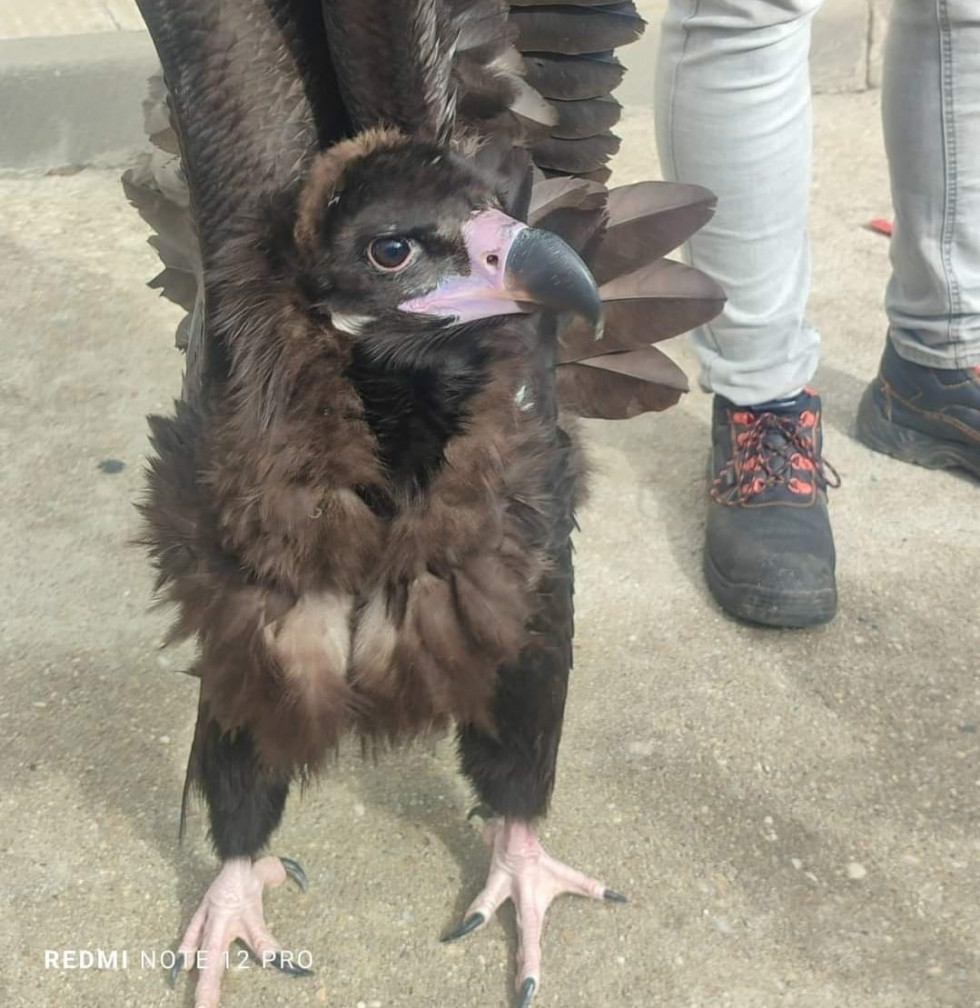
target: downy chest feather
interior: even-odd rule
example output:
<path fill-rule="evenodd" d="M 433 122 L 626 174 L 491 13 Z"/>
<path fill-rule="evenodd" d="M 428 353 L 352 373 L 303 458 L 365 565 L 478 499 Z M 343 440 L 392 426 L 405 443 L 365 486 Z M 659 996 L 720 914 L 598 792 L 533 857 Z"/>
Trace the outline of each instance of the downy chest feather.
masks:
<path fill-rule="evenodd" d="M 226 494 L 220 524 L 227 545 L 253 572 L 254 591 L 276 597 L 276 604 L 259 606 L 256 642 L 267 660 L 268 689 L 279 701 L 263 707 L 235 704 L 234 721 L 288 717 L 293 729 L 285 748 L 311 764 L 348 727 L 392 737 L 418 731 L 452 717 L 489 728 L 496 670 L 521 652 L 537 586 L 546 568 L 550 493 L 546 478 L 547 437 L 521 395 L 520 374 L 498 374 L 473 395 L 466 420 L 440 448 L 439 463 L 405 475 L 379 452 L 376 434 L 355 413 L 347 413 L 345 431 L 332 434 L 338 447 L 332 460 L 304 460 L 297 440 L 283 439 L 276 449 L 251 453 L 254 491 Z M 287 724 L 271 726 L 267 752 L 282 752 Z M 228 696 L 235 684 L 227 681 L 215 695 Z M 262 749 L 263 731 L 255 729 Z"/>

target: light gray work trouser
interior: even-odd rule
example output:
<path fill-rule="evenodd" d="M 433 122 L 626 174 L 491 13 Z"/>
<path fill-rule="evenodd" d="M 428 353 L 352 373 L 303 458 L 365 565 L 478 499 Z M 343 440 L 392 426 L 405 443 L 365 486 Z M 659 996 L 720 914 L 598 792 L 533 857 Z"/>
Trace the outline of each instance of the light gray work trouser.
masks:
<path fill-rule="evenodd" d="M 808 62 L 811 22 L 821 0 L 671 0 L 663 25 L 656 89 L 657 136 L 665 177 L 706 185 L 719 196 L 717 215 L 691 242 L 692 261 L 724 285 L 730 300 L 720 317 L 694 334 L 704 388 L 747 406 L 791 395 L 811 379 L 818 362 L 819 334 L 804 318 L 811 272 L 806 224 L 811 171 L 811 108 Z M 895 232 L 891 244 L 892 276 L 885 296 L 891 339 L 898 353 L 907 360 L 932 367 L 955 368 L 980 364 L 980 0 L 893 0 L 885 53 L 883 89 L 883 120 L 895 215 Z"/>

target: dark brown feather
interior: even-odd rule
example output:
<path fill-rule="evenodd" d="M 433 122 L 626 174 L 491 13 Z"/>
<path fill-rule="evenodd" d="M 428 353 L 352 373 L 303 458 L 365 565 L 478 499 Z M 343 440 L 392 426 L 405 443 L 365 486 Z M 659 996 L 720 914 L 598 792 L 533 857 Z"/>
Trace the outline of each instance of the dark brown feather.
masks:
<path fill-rule="evenodd" d="M 702 187 L 673 182 L 638 182 L 633 185 L 621 186 L 609 192 L 609 219 L 602 246 L 589 262 L 597 282 L 602 284 L 646 265 L 674 250 L 711 219 L 716 204 L 715 195 Z"/>
<path fill-rule="evenodd" d="M 663 262 L 620 276 L 641 251 L 643 235 L 678 234 L 700 211 L 687 196 L 609 195 L 598 183 L 544 181 L 534 193 L 524 143 L 541 169 L 602 177 L 618 141 L 609 130 L 620 109 L 608 96 L 561 91 L 557 115 L 522 78 L 512 32 L 565 72 L 570 64 L 546 54 L 594 52 L 631 41 L 643 27 L 630 3 L 511 9 L 500 0 L 416 0 L 399 6 L 338 0 L 325 4 L 326 32 L 313 4 L 292 0 L 140 0 L 170 87 L 190 196 L 161 182 L 159 161 L 130 179 L 131 195 L 159 232 L 165 291 L 194 312 L 196 343 L 209 380 L 189 383 L 172 419 L 155 418 L 146 536 L 165 596 L 179 608 L 174 637 L 198 637 L 201 713 L 192 767 L 206 781 L 213 814 L 236 779 L 227 761 L 248 765 L 255 792 L 275 796 L 256 801 L 243 836 L 275 826 L 289 779 L 303 767 L 315 767 L 346 730 L 394 739 L 457 719 L 466 769 L 499 811 L 530 816 L 543 812 L 553 781 L 572 639 L 570 535 L 581 467 L 575 440 L 558 416 L 559 399 L 592 416 L 624 416 L 669 405 L 684 386 L 675 366 L 647 344 L 704 315 L 717 290 Z M 502 322 L 482 347 L 487 371 L 423 481 L 400 483 L 354 366 L 355 338 L 330 324 L 311 291 L 327 220 L 351 165 L 371 153 L 405 146 L 404 136 L 378 127 L 348 138 L 352 123 L 388 123 L 472 153 L 509 205 L 563 234 L 609 275 L 606 337 L 588 346 L 575 324 L 561 336 L 567 366 L 555 377 L 553 319 Z M 597 69 L 581 92 L 620 73 L 614 60 L 600 56 L 576 61 Z M 226 853 L 245 843 L 226 823 L 217 846 Z M 166 126 L 156 121 L 153 134 L 172 146 Z M 199 249 L 183 201 L 195 218 Z"/>
<path fill-rule="evenodd" d="M 558 371 L 558 392 L 563 405 L 580 416 L 607 419 L 624 419 L 649 411 L 659 411 L 673 406 L 688 388 L 684 373 L 654 346 L 639 350 L 607 355 L 566 365 Z"/>
<path fill-rule="evenodd" d="M 527 52 L 524 58 L 525 70 L 528 83 L 547 99 L 580 100 L 607 96 L 621 84 L 626 69 L 615 57 L 598 53 L 590 53 L 574 56 L 558 53 Z"/>
<path fill-rule="evenodd" d="M 205 263 L 211 247 L 221 239 L 227 222 L 258 193 L 290 185 L 300 177 L 317 146 L 342 136 L 348 126 L 334 96 L 336 87 L 326 51 L 322 25 L 315 7 L 283 0 L 202 0 L 169 4 L 166 0 L 138 0 L 138 5 L 159 53 L 174 110 L 180 122 L 180 143 Z"/>
<path fill-rule="evenodd" d="M 409 134 L 442 142 L 448 141 L 454 125 L 456 101 L 452 57 L 458 34 L 445 4 L 438 0 L 408 0 L 394 4 L 377 0 L 323 0 L 322 8 L 328 42 L 346 108 L 358 129 L 385 124 L 397 127 Z"/>
<path fill-rule="evenodd" d="M 526 52 L 555 52 L 569 55 L 604 52 L 636 41 L 642 34 L 645 24 L 632 2 L 603 4 L 511 6 L 511 21 L 518 31 L 519 47 Z"/>
<path fill-rule="evenodd" d="M 534 143 L 531 149 L 536 164 L 542 168 L 574 175 L 587 175 L 603 168 L 607 160 L 618 151 L 620 144 L 618 137 L 608 131 L 597 135 L 575 140 L 562 139 L 551 136 Z"/>
<path fill-rule="evenodd" d="M 575 249 L 590 266 L 604 234 L 608 214 L 607 205 L 609 193 L 604 185 L 579 177 L 557 176 L 540 182 L 533 188 L 528 220 L 533 226 L 552 231 L 559 235 Z"/>
<path fill-rule="evenodd" d="M 621 113 L 621 105 L 610 97 L 603 96 L 598 98 L 570 101 L 552 100 L 552 106 L 557 112 L 557 122 L 551 129 L 551 135 L 556 138 L 565 140 L 591 137 L 610 130 L 619 120 Z"/>
<path fill-rule="evenodd" d="M 215 256 L 209 274 L 211 337 L 227 349 L 227 378 L 211 383 L 206 410 L 180 403 L 174 420 L 155 419 L 147 536 L 166 596 L 180 609 L 174 636 L 199 638 L 202 697 L 211 718 L 226 732 L 248 730 L 261 763 L 289 773 L 305 764 L 315 766 L 347 728 L 396 738 L 455 718 L 490 730 L 496 669 L 519 658 L 541 579 L 547 568 L 552 494 L 547 463 L 553 431 L 535 410 L 522 409 L 516 398 L 527 368 L 496 331 L 491 343 L 500 356 L 487 386 L 471 400 L 467 428 L 445 446 L 445 460 L 420 497 L 404 497 L 390 483 L 360 400 L 348 377 L 352 338 L 316 321 L 305 306 L 300 267 L 320 239 L 320 215 L 341 183 L 346 164 L 367 153 L 404 142 L 394 133 L 378 131 L 335 146 L 315 162 L 293 212 L 288 202 L 243 218 Z M 387 519 L 368 505 L 372 487 L 393 497 L 397 510 Z M 295 214 L 296 227 L 282 229 L 279 214 Z"/>
<path fill-rule="evenodd" d="M 718 286 L 700 271 L 673 261 L 661 259 L 646 267 L 608 282 L 600 288 L 605 310 L 605 325 L 602 339 L 596 341 L 590 329 L 576 320 L 571 321 L 561 334 L 560 360 L 570 361 L 613 351 L 632 349 L 651 344 L 689 330 L 713 318 L 724 304 L 724 294 Z"/>
<path fill-rule="evenodd" d="M 551 211 L 568 208 L 605 212 L 607 192 L 604 186 L 590 181 L 572 177 L 562 176 L 538 181 L 533 187 L 527 221 L 535 227 L 545 226 L 543 222 Z"/>

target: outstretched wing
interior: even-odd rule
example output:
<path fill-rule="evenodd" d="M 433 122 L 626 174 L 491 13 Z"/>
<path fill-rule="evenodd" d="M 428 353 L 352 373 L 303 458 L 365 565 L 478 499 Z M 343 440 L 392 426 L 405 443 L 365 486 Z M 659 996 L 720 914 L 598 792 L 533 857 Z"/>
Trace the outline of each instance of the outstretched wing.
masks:
<path fill-rule="evenodd" d="M 722 302 L 721 290 L 699 272 L 661 260 L 711 216 L 713 199 L 698 187 L 653 182 L 608 191 L 606 161 L 619 145 L 612 130 L 621 110 L 610 94 L 623 76 L 614 49 L 638 38 L 644 27 L 632 4 L 586 0 L 561 5 L 493 0 L 315 0 L 137 0 L 162 62 L 174 132 L 166 127 L 160 86 L 147 103 L 147 128 L 157 148 L 123 178 L 128 195 L 153 228 L 164 270 L 152 283 L 191 313 L 178 330 L 178 342 L 189 351 L 184 395 L 196 396 L 206 375 L 206 264 L 230 222 L 265 192 L 287 188 L 299 180 L 313 154 L 359 128 L 383 122 L 438 141 L 470 136 L 480 164 L 499 175 L 513 214 L 561 234 L 594 269 L 607 307 L 606 335 L 598 343 L 574 324 L 563 333 L 559 389 L 564 404 L 585 416 L 622 417 L 671 405 L 687 387 L 683 375 L 653 343 L 696 326 L 716 313 Z"/>
<path fill-rule="evenodd" d="M 166 269 L 153 281 L 166 295 L 192 312 L 177 334 L 188 353 L 185 395 L 197 395 L 206 370 L 203 335 L 207 324 L 206 289 L 202 279 L 214 249 L 220 245 L 230 223 L 264 193 L 288 187 L 300 178 L 316 150 L 344 136 L 349 126 L 332 72 L 323 25 L 316 4 L 282 0 L 136 0 L 160 58 L 166 90 L 156 81 L 146 104 L 148 130 L 156 149 L 123 177 L 127 194 L 157 234 L 153 240 Z"/>
<path fill-rule="evenodd" d="M 224 224 L 245 202 L 267 188 L 289 185 L 302 171 L 315 149 L 342 136 L 345 126 L 326 54 L 322 24 L 308 5 L 282 0 L 140 0 L 140 7 L 161 58 L 175 115 L 206 259 L 209 239 L 219 240 Z"/>

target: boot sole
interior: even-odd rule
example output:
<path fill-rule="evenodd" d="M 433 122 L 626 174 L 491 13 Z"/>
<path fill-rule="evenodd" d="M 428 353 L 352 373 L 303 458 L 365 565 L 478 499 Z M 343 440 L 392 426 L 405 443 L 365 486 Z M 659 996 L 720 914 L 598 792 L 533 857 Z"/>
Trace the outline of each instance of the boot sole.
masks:
<path fill-rule="evenodd" d="M 834 617 L 837 607 L 837 586 L 806 591 L 774 591 L 758 585 L 734 582 L 723 575 L 717 568 L 706 546 L 703 556 L 704 577 L 713 596 L 726 612 L 742 621 L 771 627 L 804 628 L 825 624 Z"/>
<path fill-rule="evenodd" d="M 930 435 L 902 423 L 903 417 L 911 415 L 908 409 L 885 392 L 876 381 L 867 387 L 860 402 L 856 423 L 856 435 L 861 442 L 873 450 L 913 464 L 932 469 L 963 469 L 980 479 L 980 448 L 972 448 L 968 445 Z"/>

